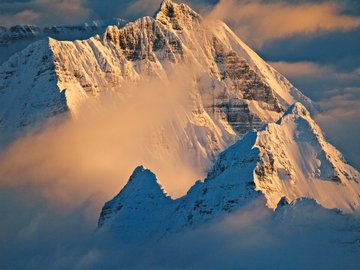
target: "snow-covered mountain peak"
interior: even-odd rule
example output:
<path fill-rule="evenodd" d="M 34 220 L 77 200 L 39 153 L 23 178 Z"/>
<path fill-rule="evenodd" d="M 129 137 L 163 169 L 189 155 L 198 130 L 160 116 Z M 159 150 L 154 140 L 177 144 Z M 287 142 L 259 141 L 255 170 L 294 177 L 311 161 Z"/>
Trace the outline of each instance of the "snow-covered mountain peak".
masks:
<path fill-rule="evenodd" d="M 203 176 L 205 169 L 209 168 L 218 153 L 252 130 L 259 130 L 264 124 L 276 121 L 290 104 L 300 100 L 307 108 L 312 108 L 312 102 L 305 97 L 280 74 L 271 67 L 244 43 L 223 22 L 216 22 L 214 27 L 201 22 L 201 17 L 188 6 L 167 1 L 163 3 L 155 17 L 144 17 L 122 26 L 110 26 L 101 35 L 82 40 L 62 41 L 51 39 L 43 43 L 43 50 L 25 50 L 16 55 L 16 63 L 9 61 L 0 67 L 0 95 L 3 102 L 0 108 L 0 132 L 14 126 L 18 128 L 31 127 L 36 119 L 42 120 L 67 111 L 72 118 L 80 113 L 81 104 L 109 94 L 119 96 L 124 102 L 133 96 L 131 89 L 149 81 L 164 83 L 169 90 L 181 88 L 182 98 L 187 100 L 162 127 L 154 127 L 154 134 L 149 134 L 149 139 L 143 141 L 152 141 L 144 147 L 155 154 L 157 159 L 166 161 L 175 156 L 172 160 L 189 160 L 195 168 L 199 168 L 198 177 Z M 187 70 L 178 81 L 179 69 L 185 66 Z M 155 99 L 162 100 L 161 90 L 151 96 Z M 46 51 L 46 55 L 37 52 Z"/>
<path fill-rule="evenodd" d="M 175 30 L 192 29 L 194 23 L 199 24 L 202 19 L 200 15 L 193 10 L 186 4 L 179 4 L 175 3 L 170 0 L 164 0 L 161 4 L 159 10 L 155 13 L 154 18 L 158 21 L 165 25 L 170 25 Z"/>
<path fill-rule="evenodd" d="M 337 149 L 327 142 L 320 128 L 311 117 L 310 114 L 302 104 L 296 103 L 290 107 L 277 123 L 270 123 L 258 132 L 255 147 L 259 149 L 260 160 L 255 171 L 255 182 L 257 190 L 261 191 L 267 199 L 269 207 L 275 209 L 280 199 L 285 195 L 290 202 L 300 196 L 314 199 L 321 205 L 328 208 L 337 208 L 347 212 L 359 208 L 360 204 L 360 176 L 358 171 L 345 162 L 341 154 Z"/>
<path fill-rule="evenodd" d="M 217 27 L 211 28 L 201 23 L 201 17 L 187 5 L 164 1 L 154 18 L 150 17 L 141 18 L 122 27 L 117 25 L 107 27 L 102 40 L 98 37 L 77 41 L 63 41 L 51 40 L 50 46 L 54 56 L 48 59 L 55 66 L 55 74 L 59 93 L 66 89 L 66 101 L 72 115 L 76 115 L 78 105 L 89 97 L 98 96 L 107 91 L 118 91 L 126 83 L 135 83 L 149 77 L 166 80 L 169 75 L 177 73 L 178 65 L 187 65 L 197 70 L 191 73 L 195 85 L 189 94 L 195 107 L 192 111 L 201 113 L 202 123 L 206 122 L 213 126 L 217 126 L 216 134 L 210 136 L 216 145 L 213 149 L 221 149 L 237 135 L 241 136 L 253 128 L 258 129 L 265 123 L 276 121 L 284 109 L 296 100 L 304 101 L 311 108 L 311 103 L 284 78 L 268 65 L 248 47 L 223 23 L 217 23 Z M 21 88 L 30 90 L 36 85 L 20 80 Z M 4 93 L 11 87 L 10 78 L 5 77 Z M 32 58 L 31 54 L 22 57 Z"/>
<path fill-rule="evenodd" d="M 167 196 L 160 184 L 157 181 L 155 174 L 150 171 L 142 166 L 138 166 L 134 171 L 130 177 L 128 183 L 124 187 L 119 194 L 115 196 L 112 200 L 105 204 L 99 220 L 99 228 L 105 223 L 106 219 L 113 217 L 113 215 L 121 210 L 123 211 L 128 208 L 133 210 L 132 205 L 133 203 L 141 205 L 144 207 L 150 207 L 158 201 L 161 203 L 168 201 L 171 201 L 171 198 Z M 131 201 L 131 204 L 127 203 Z"/>
<path fill-rule="evenodd" d="M 158 182 L 155 175 L 150 170 L 146 169 L 141 165 L 135 169 L 128 182 L 118 195 L 104 205 L 98 223 L 98 228 L 105 227 L 114 230 L 119 230 L 123 232 L 121 236 L 124 239 L 142 239 L 143 237 L 156 236 L 159 231 L 156 229 L 159 227 L 158 220 L 165 219 L 168 212 L 171 208 L 173 200 L 165 194 L 162 188 Z M 127 219 L 128 223 L 119 222 Z"/>

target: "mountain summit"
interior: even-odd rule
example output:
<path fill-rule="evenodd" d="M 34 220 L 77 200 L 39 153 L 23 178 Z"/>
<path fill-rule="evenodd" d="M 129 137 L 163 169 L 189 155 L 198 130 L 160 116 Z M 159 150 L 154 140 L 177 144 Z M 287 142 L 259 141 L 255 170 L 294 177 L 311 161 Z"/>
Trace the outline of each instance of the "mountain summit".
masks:
<path fill-rule="evenodd" d="M 79 113 L 79 105 L 108 93 L 115 93 L 124 100 L 132 93 L 126 90 L 128 85 L 136 85 L 149 80 L 155 80 L 173 83 L 172 79 L 183 66 L 187 67 L 186 80 L 192 84 L 183 91 L 187 98 L 187 105 L 177 112 L 171 123 L 156 130 L 162 132 L 153 136 L 154 153 L 167 152 L 172 148 L 180 154 L 185 152 L 197 168 L 206 168 L 218 152 L 229 146 L 248 131 L 261 128 L 264 124 L 276 121 L 290 104 L 299 101 L 311 111 L 315 109 L 313 103 L 299 91 L 284 77 L 264 61 L 232 32 L 226 24 L 219 21 L 208 23 L 187 5 L 164 1 L 154 17 L 144 17 L 120 27 L 116 25 L 108 26 L 103 34 L 85 40 L 67 41 L 60 41 L 50 38 L 33 43 L 0 66 L 0 128 L 1 138 L 11 138 L 13 133 L 20 134 L 24 130 L 43 123 L 49 118 L 65 115 L 71 118 Z"/>

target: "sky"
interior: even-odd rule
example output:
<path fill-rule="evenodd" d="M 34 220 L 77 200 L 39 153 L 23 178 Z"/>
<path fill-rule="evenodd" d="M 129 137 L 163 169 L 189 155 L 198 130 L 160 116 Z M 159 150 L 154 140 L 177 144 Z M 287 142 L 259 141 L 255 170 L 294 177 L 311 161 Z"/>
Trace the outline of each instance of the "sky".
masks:
<path fill-rule="evenodd" d="M 188 0 L 184 0 L 195 9 L 205 15 L 221 19 L 228 23 L 232 29 L 260 55 L 282 73 L 299 89 L 322 106 L 324 112 L 315 116 L 330 141 L 338 147 L 352 164 L 360 168 L 360 146 L 357 135 L 360 131 L 360 6 L 360 2 L 356 0 L 311 0 Z M 96 19 L 117 17 L 132 20 L 140 16 L 151 15 L 157 10 L 161 0 L 56 0 L 0 0 L 0 25 L 9 26 L 22 23 L 40 25 L 66 25 L 79 23 Z"/>

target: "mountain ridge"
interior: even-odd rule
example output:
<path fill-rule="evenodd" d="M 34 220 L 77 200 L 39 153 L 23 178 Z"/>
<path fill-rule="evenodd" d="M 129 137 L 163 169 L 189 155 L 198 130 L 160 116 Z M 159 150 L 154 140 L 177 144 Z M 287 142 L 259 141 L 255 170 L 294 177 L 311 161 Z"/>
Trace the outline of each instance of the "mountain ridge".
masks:
<path fill-rule="evenodd" d="M 164 214 L 158 215 L 166 218 L 157 220 L 158 228 L 152 230 L 152 236 L 185 230 L 225 216 L 250 203 L 255 200 L 262 199 L 268 208 L 275 210 L 280 206 L 292 204 L 301 199 L 312 200 L 318 205 L 328 209 L 338 209 L 346 213 L 360 210 L 360 173 L 342 160 L 338 151 L 324 140 L 321 130 L 311 118 L 309 113 L 304 106 L 299 103 L 294 103 L 284 114 L 277 123 L 271 123 L 258 132 L 250 132 L 236 143 L 220 153 L 212 168 L 203 182 L 198 181 L 188 190 L 187 194 L 178 199 L 163 202 Z M 132 227 L 132 215 L 139 219 L 138 212 L 129 211 L 124 210 L 127 220 L 121 219 L 119 215 L 113 211 L 106 211 L 107 222 L 99 222 L 99 229 L 112 230 L 123 236 L 123 231 L 116 229 L 118 225 Z M 127 190 L 125 187 L 115 199 L 104 204 L 118 210 L 119 203 L 129 209 L 134 205 L 132 201 L 125 198 Z M 147 204 L 139 203 L 136 209 L 143 209 L 143 217 L 150 218 L 152 211 Z M 297 136 L 298 132 L 306 131 L 313 136 Z M 98 220 L 104 220 L 102 211 Z M 309 168 L 302 168 L 300 164 L 306 164 Z M 150 236 L 145 234 L 141 236 L 146 238 Z M 318 142 L 313 142 L 316 137 Z M 167 197 L 163 192 L 163 198 Z"/>
<path fill-rule="evenodd" d="M 48 37 L 55 38 L 59 40 L 76 40 L 85 39 L 103 33 L 108 25 L 116 25 L 120 27 L 125 25 L 127 22 L 119 18 L 112 18 L 114 19 L 100 20 L 96 20 L 76 25 L 50 26 L 41 27 L 34 25 L 29 25 L 25 24 L 12 26 L 7 28 L 7 27 L 0 26 L 0 64 L 1 64 L 8 60 L 9 56 L 24 49 L 32 43 Z"/>

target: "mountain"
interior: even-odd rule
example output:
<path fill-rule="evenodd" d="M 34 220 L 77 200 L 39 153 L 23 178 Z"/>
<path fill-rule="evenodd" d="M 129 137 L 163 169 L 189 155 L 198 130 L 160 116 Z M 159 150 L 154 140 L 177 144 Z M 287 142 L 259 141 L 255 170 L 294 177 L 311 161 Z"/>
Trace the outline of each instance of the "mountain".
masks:
<path fill-rule="evenodd" d="M 60 40 L 77 40 L 89 38 L 97 34 L 102 34 L 109 25 L 114 25 L 121 27 L 125 25 L 127 21 L 117 18 L 106 20 L 97 20 L 77 25 L 67 26 L 59 26 L 41 27 L 30 25 L 17 25 L 7 28 L 0 25 L 0 64 L 8 60 L 9 56 L 26 48 L 30 44 L 38 40 L 50 37 Z"/>
<path fill-rule="evenodd" d="M 92 100 L 110 93 L 115 93 L 125 99 L 134 93 L 126 89 L 130 86 L 153 80 L 167 82 L 170 90 L 175 87 L 173 78 L 181 70 L 185 70 L 181 73 L 192 85 L 183 87 L 187 99 L 186 106 L 178 110 L 172 120 L 164 126 L 157 129 L 152 142 L 154 153 L 174 151 L 180 155 L 187 153 L 186 159 L 192 160 L 196 168 L 207 168 L 218 152 L 231 145 L 248 131 L 261 128 L 264 124 L 276 121 L 291 103 L 299 101 L 311 111 L 315 110 L 315 105 L 279 73 L 264 61 L 232 32 L 226 24 L 220 21 L 213 22 L 203 18 L 187 5 L 164 1 L 154 17 L 143 17 L 122 27 L 108 26 L 104 33 L 85 40 L 61 41 L 51 38 L 44 39 L 31 44 L 24 50 L 14 55 L 0 67 L 0 138 L 12 138 L 12 134 L 40 125 L 50 118 L 60 115 L 74 118 L 79 112 L 79 106 L 87 101 Z"/>
<path fill-rule="evenodd" d="M 345 162 L 339 152 L 331 145 L 327 143 L 318 125 L 311 119 L 310 114 L 301 103 L 294 103 L 276 123 L 270 123 L 258 132 L 250 132 L 242 139 L 221 153 L 203 182 L 199 181 L 191 187 L 185 196 L 175 200 L 170 199 L 162 189 L 155 176 L 148 170 L 138 167 L 123 190 L 112 200 L 106 203 L 101 212 L 98 225 L 100 229 L 109 230 L 115 230 L 123 239 L 134 240 L 133 236 L 146 238 L 150 237 L 159 237 L 167 233 L 188 229 L 232 212 L 257 199 L 263 199 L 267 206 L 276 211 L 279 205 L 294 203 L 300 199 L 309 199 L 314 201 L 322 207 L 330 209 L 338 209 L 344 212 L 351 212 L 360 209 L 360 173 Z M 138 230 L 138 226 L 145 226 L 147 230 Z M 137 222 L 145 219 L 145 223 Z"/>

